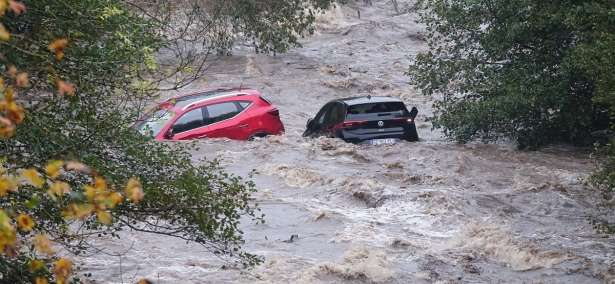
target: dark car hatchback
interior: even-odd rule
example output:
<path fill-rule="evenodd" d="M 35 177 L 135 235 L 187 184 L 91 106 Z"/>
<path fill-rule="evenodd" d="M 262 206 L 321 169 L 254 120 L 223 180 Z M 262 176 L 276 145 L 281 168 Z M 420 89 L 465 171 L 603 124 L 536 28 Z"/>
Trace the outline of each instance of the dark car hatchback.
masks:
<path fill-rule="evenodd" d="M 418 141 L 418 136 L 414 121 L 419 111 L 414 106 L 410 112 L 401 100 L 389 97 L 368 97 L 349 98 L 331 101 L 324 106 L 313 119 L 308 120 L 307 127 L 303 135 L 307 137 L 323 136 L 340 138 L 348 142 L 354 143 L 387 144 L 393 143 L 399 140 Z"/>

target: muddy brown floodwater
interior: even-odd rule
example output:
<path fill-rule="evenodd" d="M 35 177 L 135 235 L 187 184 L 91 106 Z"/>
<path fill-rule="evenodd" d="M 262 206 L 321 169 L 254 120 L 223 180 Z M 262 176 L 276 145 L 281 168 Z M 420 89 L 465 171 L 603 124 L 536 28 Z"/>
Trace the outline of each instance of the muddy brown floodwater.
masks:
<path fill-rule="evenodd" d="M 258 88 L 279 108 L 287 130 L 286 135 L 249 142 L 218 140 L 199 141 L 202 150 L 194 152 L 194 160 L 220 158 L 229 172 L 245 176 L 255 168 L 258 191 L 254 197 L 263 206 L 267 223 L 258 226 L 245 221 L 246 250 L 266 257 L 263 264 L 250 271 L 223 269 L 220 262 L 202 247 L 165 237 L 124 232 L 120 240 L 101 240 L 96 243 L 108 253 L 121 255 L 81 259 L 85 270 L 104 283 L 132 283 L 144 276 L 159 283 L 474 283 L 496 282 L 587 283 L 615 283 L 615 240 L 596 234 L 586 217 L 598 214 L 599 194 L 584 186 L 582 180 L 594 168 L 586 152 L 564 147 L 555 147 L 536 152 L 519 152 L 511 145 L 456 144 L 449 142 L 423 119 L 431 114 L 431 100 L 419 94 L 408 85 L 404 72 L 413 56 L 425 48 L 414 13 L 395 15 L 391 1 L 373 1 L 373 6 L 340 6 L 319 17 L 317 34 L 305 40 L 303 47 L 278 56 L 257 55 L 240 46 L 233 56 L 213 61 L 208 78 L 189 87 L 186 92 L 207 86 L 240 85 Z M 306 122 L 327 100 L 361 94 L 388 95 L 402 98 L 408 106 L 417 106 L 421 112 L 417 123 L 421 142 L 382 146 L 357 146 L 333 139 L 307 139 L 300 137 Z M 286 242 L 292 235 L 299 236 L 292 242 Z M 357 9 L 361 9 L 361 19 L 357 18 Z"/>

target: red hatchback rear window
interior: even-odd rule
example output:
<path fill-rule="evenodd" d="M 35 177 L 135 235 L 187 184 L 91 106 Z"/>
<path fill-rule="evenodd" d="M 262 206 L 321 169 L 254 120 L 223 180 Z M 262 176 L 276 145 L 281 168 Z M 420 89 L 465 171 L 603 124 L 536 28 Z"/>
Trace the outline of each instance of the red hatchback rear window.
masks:
<path fill-rule="evenodd" d="M 271 102 L 265 98 L 261 96 L 259 96 L 260 99 L 269 105 L 271 105 Z"/>
<path fill-rule="evenodd" d="M 401 102 L 384 102 L 382 103 L 374 103 L 354 105 L 348 108 L 348 114 L 367 114 L 380 113 L 401 112 L 405 112 L 407 107 Z"/>

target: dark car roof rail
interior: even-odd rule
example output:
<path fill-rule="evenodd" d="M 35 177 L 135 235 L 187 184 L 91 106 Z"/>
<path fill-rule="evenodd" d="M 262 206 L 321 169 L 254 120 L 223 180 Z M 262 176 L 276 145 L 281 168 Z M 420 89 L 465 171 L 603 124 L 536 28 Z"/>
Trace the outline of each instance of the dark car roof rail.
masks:
<path fill-rule="evenodd" d="M 376 96 L 366 95 L 368 96 L 351 97 L 334 100 L 332 101 L 335 102 L 340 102 L 350 106 L 351 105 L 365 104 L 369 103 L 392 102 L 403 102 L 401 99 L 393 97 L 383 96 Z"/>

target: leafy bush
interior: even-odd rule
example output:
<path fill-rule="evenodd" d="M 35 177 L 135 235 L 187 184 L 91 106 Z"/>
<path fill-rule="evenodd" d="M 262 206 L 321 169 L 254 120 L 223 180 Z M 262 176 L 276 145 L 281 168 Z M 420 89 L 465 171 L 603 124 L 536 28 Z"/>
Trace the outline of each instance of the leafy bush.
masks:
<path fill-rule="evenodd" d="M 610 1 L 560 1 L 556 3 L 524 0 L 520 1 L 462 1 L 422 0 L 417 4 L 421 10 L 420 19 L 427 27 L 428 51 L 418 56 L 408 72 L 412 80 L 426 95 L 437 95 L 441 98 L 436 105 L 437 115 L 434 119 L 434 126 L 443 128 L 448 135 L 462 142 L 478 138 L 488 141 L 511 137 L 521 147 L 534 148 L 557 141 L 565 141 L 581 145 L 592 144 L 591 132 L 608 129 L 610 120 L 608 111 L 613 107 L 613 58 L 614 34 L 610 25 L 613 20 L 612 12 L 615 6 Z"/>
<path fill-rule="evenodd" d="M 443 129 L 446 135 L 460 142 L 481 139 L 488 142 L 508 138 L 518 143 L 519 147 L 534 149 L 552 142 L 567 142 L 579 145 L 590 145 L 594 142 L 602 143 L 597 153 L 600 168 L 590 181 L 604 191 L 606 199 L 612 202 L 615 189 L 615 141 L 611 130 L 615 111 L 615 5 L 613 1 L 597 0 L 586 1 L 476 0 L 449 1 L 445 0 L 421 0 L 416 4 L 420 11 L 420 21 L 426 25 L 426 38 L 430 50 L 418 55 L 408 72 L 412 81 L 424 94 L 436 97 L 434 126 Z M 613 222 L 599 222 L 601 231 L 613 232 Z"/>

